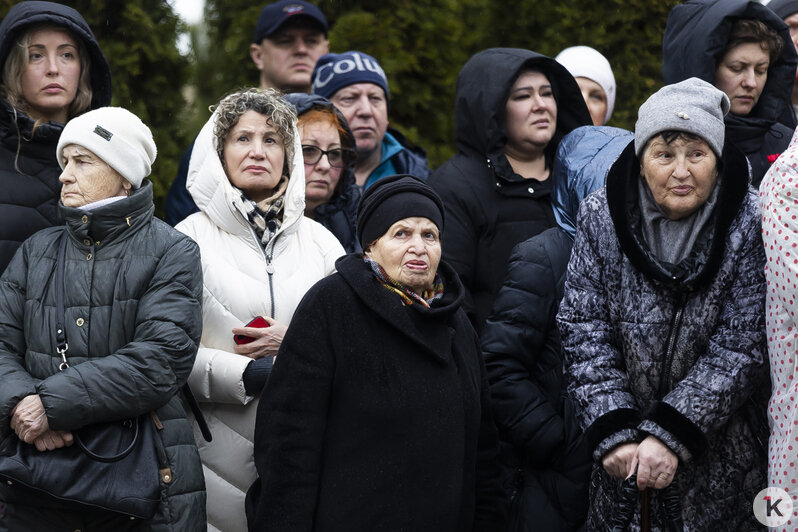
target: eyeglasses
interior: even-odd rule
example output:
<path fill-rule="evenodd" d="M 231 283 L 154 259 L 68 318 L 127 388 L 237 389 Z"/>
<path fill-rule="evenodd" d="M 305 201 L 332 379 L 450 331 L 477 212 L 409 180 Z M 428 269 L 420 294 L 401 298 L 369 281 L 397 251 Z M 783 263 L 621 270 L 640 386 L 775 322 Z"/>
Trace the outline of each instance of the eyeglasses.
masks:
<path fill-rule="evenodd" d="M 337 148 L 325 151 L 316 146 L 308 145 L 302 145 L 302 149 L 304 164 L 309 165 L 313 165 L 319 162 L 322 156 L 326 155 L 330 166 L 337 168 L 345 168 L 356 160 L 356 154 L 353 150 L 345 148 Z"/>

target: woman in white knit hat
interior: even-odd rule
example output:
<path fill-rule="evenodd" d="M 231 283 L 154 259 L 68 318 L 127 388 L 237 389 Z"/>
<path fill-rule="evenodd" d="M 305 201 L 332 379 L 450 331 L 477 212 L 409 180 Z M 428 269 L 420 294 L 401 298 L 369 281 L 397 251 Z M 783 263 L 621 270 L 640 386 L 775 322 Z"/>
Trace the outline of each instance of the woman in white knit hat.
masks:
<path fill-rule="evenodd" d="M 577 82 L 587 105 L 594 125 L 605 125 L 609 120 L 614 109 L 616 90 L 616 84 L 610 63 L 599 51 L 587 46 L 573 46 L 563 50 L 554 58 L 568 70 Z"/>
<path fill-rule="evenodd" d="M 42 230 L 23 243 L 0 279 L 0 428 L 0 446 L 6 456 L 10 448 L 57 458 L 57 454 L 78 453 L 72 443 L 86 425 L 142 417 L 140 423 L 152 423 L 153 439 L 138 443 L 155 445 L 154 463 L 135 463 L 140 472 L 150 471 L 153 492 L 136 494 L 151 501 L 149 508 L 134 512 L 116 506 L 124 496 L 114 495 L 115 481 L 101 491 L 102 500 L 85 500 L 91 489 L 82 490 L 80 499 L 71 499 L 64 493 L 51 493 L 69 503 L 43 496 L 40 484 L 5 477 L 0 488 L 0 530 L 162 530 L 205 531 L 204 486 L 199 455 L 188 420 L 177 393 L 189 377 L 200 337 L 202 280 L 197 243 L 153 217 L 152 183 L 148 179 L 157 151 L 149 128 L 126 109 L 103 107 L 74 118 L 65 127 L 56 148 L 62 186 L 60 210 L 66 224 Z M 74 483 L 79 485 L 84 476 L 75 470 Z M 123 480 L 137 490 L 136 478 Z M 58 272 L 62 272 L 63 284 L 57 284 Z"/>

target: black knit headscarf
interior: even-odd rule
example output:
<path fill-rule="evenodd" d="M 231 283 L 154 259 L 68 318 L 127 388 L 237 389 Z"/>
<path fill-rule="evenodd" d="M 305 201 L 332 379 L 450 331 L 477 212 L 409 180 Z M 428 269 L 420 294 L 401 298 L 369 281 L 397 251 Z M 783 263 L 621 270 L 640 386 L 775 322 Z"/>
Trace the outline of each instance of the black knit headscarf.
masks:
<path fill-rule="evenodd" d="M 418 178 L 410 175 L 395 175 L 382 178 L 365 190 L 358 207 L 357 220 L 357 231 L 359 242 L 364 250 L 372 243 L 383 235 L 397 221 L 411 217 L 424 217 L 433 222 L 438 228 L 439 232 L 443 234 L 444 222 L 444 210 L 442 201 L 435 191 Z"/>

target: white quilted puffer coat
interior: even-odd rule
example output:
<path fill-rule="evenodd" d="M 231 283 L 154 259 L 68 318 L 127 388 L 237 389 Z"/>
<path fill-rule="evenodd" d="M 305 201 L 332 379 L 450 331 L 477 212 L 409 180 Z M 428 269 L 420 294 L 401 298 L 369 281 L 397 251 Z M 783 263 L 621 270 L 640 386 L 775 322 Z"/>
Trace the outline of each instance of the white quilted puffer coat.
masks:
<path fill-rule="evenodd" d="M 205 442 L 195 425 L 195 436 L 200 450 L 207 488 L 207 507 L 209 531 L 246 532 L 244 506 L 245 492 L 256 477 L 253 455 L 254 429 L 258 398 L 246 395 L 242 375 L 251 358 L 234 353 L 232 328 L 242 326 L 258 315 L 269 316 L 288 325 L 297 306 L 307 290 L 319 280 L 334 271 L 334 261 L 345 253 L 335 236 L 319 224 L 303 216 L 305 189 L 304 167 L 298 132 L 285 200 L 283 225 L 263 252 L 250 225 L 234 204 L 241 202 L 241 192 L 229 182 L 217 153 L 214 133 L 215 113 L 202 129 L 195 142 L 187 180 L 187 188 L 201 211 L 180 222 L 176 228 L 194 239 L 200 246 L 203 275 L 203 333 L 200 348 L 189 380 L 192 390 L 199 400 L 213 437 L 212 443 Z"/>

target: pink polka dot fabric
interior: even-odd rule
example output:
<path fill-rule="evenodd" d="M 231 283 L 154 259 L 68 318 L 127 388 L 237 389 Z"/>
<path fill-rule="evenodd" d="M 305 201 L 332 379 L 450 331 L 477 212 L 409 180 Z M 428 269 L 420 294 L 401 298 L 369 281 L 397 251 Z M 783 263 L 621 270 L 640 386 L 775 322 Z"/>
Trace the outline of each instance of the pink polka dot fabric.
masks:
<path fill-rule="evenodd" d="M 760 210 L 762 217 L 762 235 L 767 257 L 766 272 L 767 290 L 766 313 L 767 335 L 772 391 L 768 409 L 770 427 L 768 485 L 784 489 L 792 496 L 796 510 L 794 516 L 782 530 L 798 531 L 795 525 L 798 520 L 798 404 L 795 399 L 798 395 L 798 316 L 798 206 L 798 133 L 795 133 L 787 150 L 771 165 L 760 186 Z"/>

